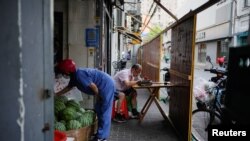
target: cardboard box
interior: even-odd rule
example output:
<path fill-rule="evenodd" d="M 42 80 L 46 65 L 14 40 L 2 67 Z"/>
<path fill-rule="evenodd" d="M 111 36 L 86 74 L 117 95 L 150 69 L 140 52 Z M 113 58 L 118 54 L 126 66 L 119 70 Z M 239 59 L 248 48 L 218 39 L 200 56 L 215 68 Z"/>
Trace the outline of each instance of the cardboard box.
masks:
<path fill-rule="evenodd" d="M 97 119 L 92 125 L 81 128 L 80 129 L 74 130 L 65 131 L 67 137 L 71 137 L 74 138 L 74 141 L 89 141 L 89 140 L 92 134 L 93 136 L 94 132 L 95 134 L 97 130 Z"/>

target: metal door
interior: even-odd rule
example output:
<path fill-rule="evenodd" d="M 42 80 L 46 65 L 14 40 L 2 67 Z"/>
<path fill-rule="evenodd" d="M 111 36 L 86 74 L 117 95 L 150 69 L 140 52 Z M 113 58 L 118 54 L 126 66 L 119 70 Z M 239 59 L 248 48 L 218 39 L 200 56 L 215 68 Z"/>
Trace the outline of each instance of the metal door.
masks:
<path fill-rule="evenodd" d="M 0 47 L 0 60 L 2 61 L 0 72 L 2 80 L 0 83 L 1 87 L 1 97 L 0 101 L 1 105 L 1 109 L 0 124 L 2 125 L 0 129 L 0 140 L 23 141 L 49 141 L 53 140 L 53 98 L 52 94 L 53 80 L 52 33 L 52 0 L 41 0 L 37 1 L 29 0 L 22 1 L 18 0 L 15 1 L 0 1 L 0 7 L 1 11 L 0 17 L 1 19 L 0 28 L 3 33 L 0 36 L 1 49 Z"/>

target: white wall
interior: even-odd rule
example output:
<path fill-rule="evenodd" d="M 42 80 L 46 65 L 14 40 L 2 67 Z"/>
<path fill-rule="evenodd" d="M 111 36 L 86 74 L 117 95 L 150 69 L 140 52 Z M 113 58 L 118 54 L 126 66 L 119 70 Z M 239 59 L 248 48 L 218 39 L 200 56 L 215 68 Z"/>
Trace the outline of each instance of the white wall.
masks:
<path fill-rule="evenodd" d="M 178 1 L 178 6 L 179 4 L 177 12 L 177 17 L 180 18 L 184 16 L 186 14 L 191 10 L 193 10 L 199 7 L 203 4 L 207 2 L 209 0 L 180 0 L 182 1 Z"/>
<path fill-rule="evenodd" d="M 117 39 L 118 33 L 116 33 L 118 32 L 114 33 L 110 36 L 112 36 L 111 41 L 111 62 L 115 61 L 117 57 L 117 45 L 118 47 Z M 113 15 L 111 16 L 116 17 L 117 16 L 117 12 L 115 9 L 113 12 Z M 112 65 L 111 70 L 111 74 L 114 74 L 114 70 Z M 114 23 L 118 23 L 116 22 L 117 18 L 114 18 Z"/>
<path fill-rule="evenodd" d="M 216 6 L 214 5 L 212 6 L 207 9 L 203 11 L 198 14 L 197 13 L 197 17 L 196 30 L 199 30 L 204 28 L 215 24 L 216 16 Z"/>
<path fill-rule="evenodd" d="M 217 42 L 215 41 L 211 42 L 209 42 L 205 45 L 207 45 L 207 55 L 209 55 L 213 64 L 216 64 L 217 50 Z"/>
<path fill-rule="evenodd" d="M 230 24 L 231 23 L 228 22 L 215 26 L 210 27 L 200 31 L 197 31 L 196 36 L 196 42 L 199 41 L 199 42 L 204 41 L 216 39 L 221 38 L 225 38 L 231 36 L 230 29 Z"/>
<path fill-rule="evenodd" d="M 238 0 L 237 3 L 237 7 L 236 12 L 237 10 L 236 16 L 238 16 L 234 18 L 236 18 L 236 24 L 235 31 L 236 33 L 241 32 L 248 31 L 249 22 L 249 18 L 250 8 L 248 7 L 244 7 L 244 0 Z"/>
<path fill-rule="evenodd" d="M 250 8 L 248 7 L 244 7 L 244 0 L 237 0 L 237 15 L 240 16 L 247 14 L 249 14 L 250 10 Z"/>
<path fill-rule="evenodd" d="M 85 45 L 85 29 L 88 28 L 94 28 L 95 26 L 95 0 L 89 1 L 70 0 L 68 6 L 66 0 L 55 0 L 55 6 L 54 11 L 59 12 L 63 12 L 63 58 L 67 58 L 68 56 L 75 61 L 78 67 L 87 67 L 88 65 L 88 57 L 87 52 L 88 50 Z M 67 8 L 69 9 L 69 13 L 67 13 Z"/>
<path fill-rule="evenodd" d="M 210 42 L 205 42 L 206 46 L 206 55 L 209 56 L 210 56 L 212 62 L 215 66 L 216 62 L 217 48 L 217 41 L 212 41 Z M 199 43 L 195 45 L 195 55 L 194 57 L 195 65 L 205 65 L 203 64 L 199 64 L 198 61 L 198 45 Z"/>
<path fill-rule="evenodd" d="M 73 59 L 76 63 L 78 67 L 87 67 L 88 65 L 87 60 L 88 62 L 88 54 L 87 56 L 88 49 L 85 44 L 85 29 L 88 28 L 95 28 L 95 1 L 86 1 L 70 0 L 69 3 L 69 18 L 68 22 L 69 26 L 69 33 L 68 31 L 69 37 L 69 57 Z"/>

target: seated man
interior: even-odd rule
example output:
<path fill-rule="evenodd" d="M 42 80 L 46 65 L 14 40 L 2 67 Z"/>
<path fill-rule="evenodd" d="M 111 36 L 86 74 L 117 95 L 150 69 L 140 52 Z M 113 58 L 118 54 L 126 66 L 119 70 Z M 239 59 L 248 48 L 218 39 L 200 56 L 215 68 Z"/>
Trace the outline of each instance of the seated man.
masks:
<path fill-rule="evenodd" d="M 139 80 L 136 80 L 141 72 L 142 70 L 142 68 L 140 64 L 135 64 L 129 69 L 125 69 L 118 72 L 116 74 L 114 77 L 114 79 L 116 87 L 117 92 L 119 92 L 119 98 L 117 106 L 117 109 L 120 109 L 122 101 L 124 100 L 125 96 L 131 96 L 132 98 L 132 102 L 131 100 L 132 106 L 132 118 L 137 118 L 139 117 L 139 113 L 137 110 L 137 99 L 136 101 L 137 94 L 136 90 L 135 90 L 131 87 L 139 82 Z M 114 120 L 119 122 L 123 122 L 124 120 L 119 110 L 117 110 L 117 113 Z"/>

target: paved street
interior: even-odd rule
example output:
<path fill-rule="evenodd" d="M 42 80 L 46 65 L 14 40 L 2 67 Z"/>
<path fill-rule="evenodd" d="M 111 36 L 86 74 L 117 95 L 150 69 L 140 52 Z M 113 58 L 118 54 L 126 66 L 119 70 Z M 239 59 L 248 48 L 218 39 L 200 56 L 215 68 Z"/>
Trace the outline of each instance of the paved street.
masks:
<path fill-rule="evenodd" d="M 165 121 L 154 102 L 153 102 L 150 108 L 141 124 L 139 124 L 139 121 L 135 119 L 131 119 L 129 120 L 125 123 L 120 123 L 112 122 L 111 135 L 109 141 L 167 141 L 177 141 L 179 140 L 177 135 L 172 127 L 169 123 Z M 137 90 L 138 94 L 138 109 L 141 110 L 147 99 L 149 94 L 147 90 L 140 89 L 142 90 Z M 168 113 L 168 105 L 162 102 L 160 103 L 165 113 Z"/>
<path fill-rule="evenodd" d="M 215 74 L 213 74 L 207 71 L 204 71 L 204 67 L 195 67 L 194 72 L 194 86 L 196 86 L 199 79 L 200 78 L 204 78 L 202 79 L 208 80 L 213 76 L 215 76 Z"/>
<path fill-rule="evenodd" d="M 125 123 L 120 123 L 112 122 L 111 135 L 109 141 L 162 141 L 160 140 L 176 141 L 180 140 L 172 127 L 166 122 L 162 116 L 154 103 L 153 103 L 148 112 L 145 116 L 145 118 L 141 124 L 140 125 L 136 119 L 129 120 Z M 213 74 L 204 71 L 204 68 L 200 68 L 196 67 L 194 73 L 194 86 L 196 86 L 199 82 L 197 81 L 201 78 L 205 78 L 203 79 L 209 80 L 212 75 L 213 77 Z M 138 109 L 141 110 L 148 96 L 148 92 L 145 90 L 138 90 Z M 166 113 L 168 113 L 168 100 L 166 103 L 162 102 L 160 103 Z M 162 99 L 167 96 L 167 94 L 166 89 L 161 89 L 161 97 Z M 162 77 L 164 72 L 161 72 Z"/>
<path fill-rule="evenodd" d="M 169 123 L 165 121 L 154 102 L 153 102 L 141 124 L 139 124 L 138 120 L 134 119 L 130 119 L 125 123 L 120 123 L 112 122 L 111 133 L 109 140 L 110 141 L 161 141 L 165 140 L 172 141 L 177 141 L 179 140 L 177 134 Z M 141 110 L 147 99 L 149 95 L 148 91 L 144 89 L 139 89 L 137 90 L 138 94 L 138 98 L 137 96 L 138 104 L 138 110 Z M 165 112 L 166 113 L 168 113 L 169 108 L 168 107 L 168 103 L 159 102 L 161 106 Z M 161 89 L 162 92 L 163 90 L 163 97 L 167 96 L 166 89 Z M 128 62 L 127 67 L 128 68 L 132 67 L 131 66 L 131 62 Z M 162 77 L 162 72 L 161 75 Z"/>

